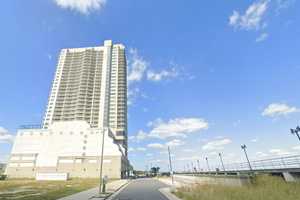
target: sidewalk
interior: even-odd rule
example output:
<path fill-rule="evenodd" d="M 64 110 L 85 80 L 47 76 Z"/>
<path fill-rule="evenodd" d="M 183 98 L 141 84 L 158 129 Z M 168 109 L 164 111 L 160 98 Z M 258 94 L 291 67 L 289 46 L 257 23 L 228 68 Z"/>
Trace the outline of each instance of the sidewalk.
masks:
<path fill-rule="evenodd" d="M 78 193 L 65 197 L 58 199 L 59 200 L 91 200 L 101 200 L 106 198 L 104 197 L 96 197 L 98 194 L 99 188 L 97 187 Z M 107 194 L 106 197 L 109 196 L 118 190 L 123 186 L 129 182 L 129 180 L 117 180 L 115 181 L 109 182 L 106 187 L 107 187 L 107 191 L 106 189 Z"/>
<path fill-rule="evenodd" d="M 175 189 L 183 186 L 184 186 L 183 184 L 178 182 L 174 180 L 173 184 L 172 182 L 172 178 L 170 177 L 162 177 L 158 178 L 159 181 L 169 186 L 164 188 L 159 189 L 159 190 L 167 199 L 172 200 L 182 200 L 180 199 L 172 193 L 177 190 Z"/>

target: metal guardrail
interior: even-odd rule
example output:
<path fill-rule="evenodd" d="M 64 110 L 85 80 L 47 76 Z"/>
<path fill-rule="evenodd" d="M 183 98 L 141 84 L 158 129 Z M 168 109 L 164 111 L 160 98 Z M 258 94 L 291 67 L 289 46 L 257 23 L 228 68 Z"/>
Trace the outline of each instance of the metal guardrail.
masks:
<path fill-rule="evenodd" d="M 293 156 L 289 156 L 274 158 L 259 160 L 250 161 L 251 167 L 252 167 L 252 171 L 283 171 L 291 169 L 296 170 L 298 169 L 300 173 L 300 155 L 295 155 Z M 188 171 L 188 173 L 207 173 L 228 172 L 240 172 L 247 171 L 247 172 L 251 171 L 248 163 L 247 162 L 244 162 L 240 163 L 233 163 L 224 165 L 225 171 L 221 165 L 213 166 L 209 167 L 212 169 L 199 169 L 192 171 Z"/>
<path fill-rule="evenodd" d="M 290 156 L 275 158 L 260 160 L 250 161 L 251 166 L 254 171 L 276 170 L 281 169 L 294 169 L 299 168 L 300 170 L 300 155 L 296 155 L 294 156 Z M 232 171 L 243 171 L 250 170 L 249 167 L 248 163 L 239 163 L 239 165 L 233 164 L 226 165 L 225 170 Z"/>

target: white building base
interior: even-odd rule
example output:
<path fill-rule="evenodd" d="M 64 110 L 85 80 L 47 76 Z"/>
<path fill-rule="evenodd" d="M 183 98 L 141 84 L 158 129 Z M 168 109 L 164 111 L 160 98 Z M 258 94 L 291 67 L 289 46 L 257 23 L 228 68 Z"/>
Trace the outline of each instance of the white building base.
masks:
<path fill-rule="evenodd" d="M 47 129 L 25 129 L 19 130 L 14 144 L 8 166 L 6 172 L 9 178 L 35 178 L 38 173 L 68 173 L 70 177 L 91 178 L 95 178 L 99 177 L 101 156 L 102 134 L 105 134 L 104 139 L 104 149 L 103 174 L 111 178 L 122 178 L 126 173 L 128 162 L 124 148 L 121 144 L 116 143 L 109 129 L 90 128 L 89 124 L 83 121 L 73 121 L 69 122 L 57 122 L 53 124 Z"/>

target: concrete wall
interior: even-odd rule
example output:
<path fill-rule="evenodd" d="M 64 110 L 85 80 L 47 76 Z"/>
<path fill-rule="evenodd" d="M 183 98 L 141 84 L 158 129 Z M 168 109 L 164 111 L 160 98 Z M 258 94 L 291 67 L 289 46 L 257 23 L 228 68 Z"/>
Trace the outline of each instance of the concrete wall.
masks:
<path fill-rule="evenodd" d="M 96 158 L 97 157 L 70 157 L 66 158 L 60 158 L 60 160 L 67 161 L 71 163 L 64 163 L 58 162 L 57 167 L 35 167 L 37 166 L 29 167 L 9 167 L 7 170 L 8 178 L 35 178 L 36 173 L 40 172 L 41 173 L 53 173 L 57 172 L 68 173 L 70 178 L 98 178 L 100 174 L 100 157 Z M 110 178 L 117 179 L 122 177 L 122 173 L 125 169 L 122 165 L 121 157 L 117 156 L 105 156 L 103 164 L 103 175 L 107 175 Z"/>
<path fill-rule="evenodd" d="M 120 178 L 126 169 L 127 160 L 124 148 L 120 145 L 116 143 L 110 135 L 109 130 L 103 129 L 90 128 L 88 123 L 81 121 L 74 121 L 72 122 L 57 122 L 55 123 L 47 129 L 39 129 L 19 130 L 13 147 L 6 173 L 8 177 L 21 178 L 34 178 L 37 171 L 38 172 L 66 172 L 70 173 L 70 177 L 98 177 L 99 173 L 102 139 L 104 133 L 104 157 L 104 175 L 107 175 L 111 178 Z"/>

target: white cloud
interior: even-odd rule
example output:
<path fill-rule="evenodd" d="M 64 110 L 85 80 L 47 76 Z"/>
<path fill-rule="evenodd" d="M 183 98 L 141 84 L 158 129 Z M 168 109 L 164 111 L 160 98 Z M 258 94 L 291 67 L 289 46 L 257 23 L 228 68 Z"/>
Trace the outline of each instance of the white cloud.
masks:
<path fill-rule="evenodd" d="M 172 78 L 175 78 L 179 76 L 179 73 L 176 68 L 172 67 L 174 68 L 168 69 L 170 70 L 165 70 L 165 69 L 159 72 L 155 72 L 151 70 L 148 70 L 147 73 L 147 79 L 149 80 L 158 82 L 159 81 Z"/>
<path fill-rule="evenodd" d="M 296 150 L 300 150 L 300 145 L 299 146 L 295 146 L 291 149 Z"/>
<path fill-rule="evenodd" d="M 273 154 L 277 156 L 281 156 L 290 154 L 292 153 L 282 149 L 271 149 L 270 148 L 269 153 Z"/>
<path fill-rule="evenodd" d="M 150 143 L 152 144 L 148 144 L 147 147 L 157 149 L 161 149 L 165 148 L 163 144 L 157 143 Z"/>
<path fill-rule="evenodd" d="M 140 56 L 137 49 L 130 48 L 129 52 L 128 67 L 128 78 L 127 76 L 128 84 L 128 100 L 127 104 L 130 105 L 134 104 L 134 103 L 138 97 L 143 96 L 139 88 L 135 83 L 141 82 L 146 72 L 146 70 L 149 66 L 149 64 L 145 59 Z"/>
<path fill-rule="evenodd" d="M 208 150 L 210 151 L 215 150 L 219 150 L 224 149 L 224 146 L 229 144 L 233 142 L 230 139 L 226 138 L 224 139 L 223 139 L 211 141 L 205 144 L 202 148 L 204 150 Z"/>
<path fill-rule="evenodd" d="M 202 130 L 208 129 L 208 124 L 204 119 L 196 118 L 174 118 L 176 119 L 171 119 L 167 122 L 165 122 L 161 120 L 157 120 L 154 122 L 150 123 L 151 127 L 153 127 L 149 134 L 149 137 L 164 139 L 171 137 L 186 137 L 186 134 L 198 132 Z"/>
<path fill-rule="evenodd" d="M 147 149 L 143 147 L 139 147 L 135 149 L 138 151 L 146 151 Z"/>
<path fill-rule="evenodd" d="M 134 148 L 130 147 L 128 148 L 128 152 L 134 152 L 136 150 Z"/>
<path fill-rule="evenodd" d="M 258 0 L 260 1 L 255 2 L 248 7 L 244 14 L 240 14 L 238 11 L 233 11 L 233 13 L 229 18 L 229 25 L 234 27 L 234 28 L 246 30 L 257 30 L 262 28 L 265 26 L 266 22 L 264 22 L 264 17 L 268 9 L 268 6 L 270 1 L 268 0 Z"/>
<path fill-rule="evenodd" d="M 128 139 L 132 141 L 135 140 L 135 136 L 129 136 Z"/>
<path fill-rule="evenodd" d="M 181 146 L 185 144 L 182 140 L 177 139 L 173 139 L 175 140 L 172 140 L 166 143 L 166 146 L 174 147 L 179 146 Z"/>
<path fill-rule="evenodd" d="M 9 133 L 8 130 L 4 129 L 6 128 L 0 127 L 0 143 L 13 143 L 14 139 L 14 136 Z"/>
<path fill-rule="evenodd" d="M 147 149 L 143 147 L 139 147 L 135 148 L 130 147 L 128 150 L 128 152 L 137 152 L 138 151 L 143 152 L 147 150 Z"/>
<path fill-rule="evenodd" d="M 256 42 L 262 42 L 268 38 L 269 34 L 267 33 L 263 33 L 258 37 L 256 38 Z"/>
<path fill-rule="evenodd" d="M 285 115 L 291 114 L 292 113 L 299 112 L 299 109 L 295 108 L 297 107 L 292 107 L 286 104 L 275 103 L 271 103 L 267 108 L 266 107 L 262 114 L 263 116 L 274 117 Z"/>
<path fill-rule="evenodd" d="M 259 141 L 258 140 L 257 138 L 253 138 L 255 139 L 251 139 L 251 142 L 255 143 Z"/>
<path fill-rule="evenodd" d="M 145 72 L 149 65 L 149 63 L 140 56 L 137 49 L 130 49 L 129 52 L 129 64 L 128 81 L 129 85 L 134 82 L 138 82 L 141 81 L 145 73 Z"/>
<path fill-rule="evenodd" d="M 128 92 L 127 94 L 128 100 L 127 104 L 130 105 L 132 105 L 138 97 L 140 94 L 140 89 L 136 87 L 133 88 L 129 86 Z"/>
<path fill-rule="evenodd" d="M 138 141 L 138 142 L 147 138 L 148 137 L 147 132 L 146 134 L 143 130 L 139 130 L 137 134 L 135 135 L 137 136 L 130 136 L 129 139 L 133 141 Z"/>
<path fill-rule="evenodd" d="M 147 135 L 148 134 L 143 131 L 141 129 L 136 136 L 137 141 L 138 140 L 142 140 L 146 139 Z"/>
<path fill-rule="evenodd" d="M 52 54 L 47 54 L 47 56 L 48 60 L 52 60 L 53 57 Z"/>
<path fill-rule="evenodd" d="M 198 156 L 188 156 L 186 157 L 180 157 L 175 159 L 175 161 L 194 161 L 202 158 Z"/>
<path fill-rule="evenodd" d="M 127 103 L 129 106 L 134 104 L 136 100 L 140 97 L 147 98 L 147 95 L 140 88 L 139 82 L 143 81 L 147 81 L 158 82 L 165 80 L 169 80 L 173 78 L 176 78 L 180 76 L 184 79 L 186 78 L 190 79 L 194 78 L 187 73 L 185 73 L 183 68 L 178 67 L 175 62 L 170 62 L 168 67 L 165 69 L 161 69 L 157 71 L 154 71 L 151 66 L 150 62 L 145 59 L 141 56 L 136 48 L 130 48 L 128 56 L 128 74 L 127 78 L 128 82 L 128 101 Z M 149 110 L 144 110 L 147 111 Z"/>
<path fill-rule="evenodd" d="M 57 5 L 62 8 L 67 9 L 73 10 L 78 12 L 82 14 L 88 14 L 93 11 L 100 10 L 103 8 L 106 3 L 106 0 L 54 0 Z"/>
<path fill-rule="evenodd" d="M 183 153 L 184 152 L 190 153 L 196 151 L 192 149 L 183 149 Z"/>
<path fill-rule="evenodd" d="M 297 1 L 295 0 L 277 0 L 277 8 L 276 10 L 279 14 L 280 10 L 285 9 L 289 7 Z"/>
<path fill-rule="evenodd" d="M 256 152 L 255 155 L 256 157 L 263 158 L 269 156 L 268 154 L 261 152 Z"/>

